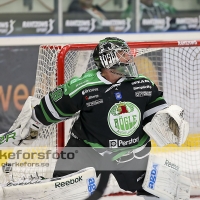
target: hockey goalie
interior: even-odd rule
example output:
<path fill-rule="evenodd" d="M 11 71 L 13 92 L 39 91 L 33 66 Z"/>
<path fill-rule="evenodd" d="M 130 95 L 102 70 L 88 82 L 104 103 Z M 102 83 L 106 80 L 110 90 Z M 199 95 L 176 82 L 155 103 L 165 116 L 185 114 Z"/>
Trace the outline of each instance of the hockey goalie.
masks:
<path fill-rule="evenodd" d="M 19 116 L 9 131 L 16 130 L 15 135 L 9 136 L 5 141 L 1 142 L 1 146 L 17 145 L 18 147 L 23 146 L 31 146 L 31 144 L 37 137 L 39 131 L 46 126 L 66 120 L 72 117 L 78 112 L 80 113 L 71 130 L 70 138 L 62 152 L 68 153 L 70 147 L 75 147 L 79 150 L 76 159 L 67 160 L 60 157 L 57 161 L 53 175 L 53 180 L 60 179 L 67 177 L 74 180 L 79 176 L 83 176 L 82 183 L 87 189 L 88 185 L 86 180 L 97 176 L 107 170 L 114 175 L 120 187 L 124 190 L 132 192 L 137 192 L 137 195 L 151 195 L 167 200 L 190 199 L 190 180 L 180 174 L 179 167 L 176 163 L 167 164 L 166 159 L 154 155 L 150 155 L 151 144 L 150 139 L 154 139 L 158 146 L 162 147 L 168 144 L 176 144 L 180 146 L 184 143 L 188 135 L 189 129 L 189 124 L 183 117 L 184 110 L 177 105 L 168 105 L 163 97 L 163 94 L 151 80 L 144 76 L 138 74 L 130 49 L 125 41 L 121 39 L 113 37 L 109 37 L 100 41 L 94 50 L 93 57 L 96 65 L 98 69 L 85 72 L 81 77 L 75 77 L 51 91 L 40 100 L 33 97 L 28 98 Z M 57 199 L 70 199 L 71 191 L 76 191 L 76 195 L 72 199 L 79 199 L 80 195 L 83 191 L 79 191 L 79 187 L 63 186 L 63 191 L 69 191 L 61 193 L 61 187 L 56 188 L 51 179 L 45 179 L 42 187 L 37 184 L 31 185 L 32 191 L 34 196 L 34 188 L 39 188 L 40 195 L 38 199 L 44 199 L 54 194 Z M 11 187 L 1 186 L 1 196 L 6 199 L 7 195 L 12 193 L 16 187 Z M 30 186 L 23 186 L 23 195 L 31 195 Z M 105 168 L 108 166 L 104 159 L 109 155 L 110 161 L 112 168 Z M 89 167 L 96 170 L 86 175 L 87 170 L 79 172 Z M 133 86 L 139 88 L 140 90 L 133 90 Z M 7 132 L 1 136 L 6 138 Z M 84 198 L 89 194 L 81 196 Z"/>

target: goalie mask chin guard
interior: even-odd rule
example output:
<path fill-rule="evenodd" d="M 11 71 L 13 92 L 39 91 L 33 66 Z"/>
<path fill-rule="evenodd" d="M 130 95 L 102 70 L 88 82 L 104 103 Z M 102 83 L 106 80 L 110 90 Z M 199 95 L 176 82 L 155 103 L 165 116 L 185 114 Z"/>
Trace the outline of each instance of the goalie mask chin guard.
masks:
<path fill-rule="evenodd" d="M 138 74 L 136 66 L 133 60 L 133 55 L 132 55 L 129 47 L 125 41 L 121 39 L 113 37 L 109 37 L 100 41 L 98 45 L 96 47 L 94 51 L 93 56 L 95 63 L 99 69 L 105 68 L 106 69 L 110 69 L 111 72 L 115 74 L 121 75 L 123 77 L 129 78 L 133 78 L 138 77 Z"/>

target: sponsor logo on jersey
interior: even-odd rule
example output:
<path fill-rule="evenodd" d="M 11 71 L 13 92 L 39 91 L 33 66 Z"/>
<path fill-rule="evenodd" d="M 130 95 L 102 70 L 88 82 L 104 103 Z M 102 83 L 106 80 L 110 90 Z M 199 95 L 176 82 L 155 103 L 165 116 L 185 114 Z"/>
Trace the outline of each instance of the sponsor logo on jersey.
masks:
<path fill-rule="evenodd" d="M 81 80 L 80 78 L 75 78 L 70 81 L 70 85 L 75 83 Z"/>
<path fill-rule="evenodd" d="M 91 194 L 96 190 L 96 186 L 95 179 L 94 178 L 90 178 L 88 179 L 87 180 L 88 190 L 89 194 Z"/>
<path fill-rule="evenodd" d="M 139 109 L 136 105 L 131 102 L 120 102 L 115 104 L 110 108 L 110 109 L 108 113 L 107 119 L 110 130 L 115 134 L 121 137 L 128 137 L 132 135 L 136 130 L 139 127 L 141 118 L 141 113 Z"/>
<path fill-rule="evenodd" d="M 128 140 L 119 140 L 117 139 L 113 140 L 109 140 L 109 147 L 112 148 L 124 147 L 125 146 L 137 143 L 139 142 L 139 137 L 135 138 L 132 138 Z"/>
<path fill-rule="evenodd" d="M 86 106 L 89 107 L 103 103 L 103 99 L 99 99 L 91 102 L 86 103 Z"/>
<path fill-rule="evenodd" d="M 153 87 L 149 85 L 145 85 L 147 86 L 134 87 L 133 86 L 133 90 L 144 89 L 151 89 Z"/>
<path fill-rule="evenodd" d="M 55 188 L 65 187 L 79 182 L 83 180 L 81 175 L 80 177 L 79 175 L 79 177 L 73 179 L 73 178 L 69 180 L 65 181 L 57 182 L 55 184 Z"/>
<path fill-rule="evenodd" d="M 85 96 L 85 99 L 88 100 L 96 98 L 100 97 L 98 96 L 100 95 L 96 95 L 92 96 Z"/>
<path fill-rule="evenodd" d="M 94 74 L 92 73 L 87 73 L 82 76 L 85 78 L 89 78 L 94 76 Z"/>
<path fill-rule="evenodd" d="M 82 95 L 84 95 L 91 92 L 95 92 L 98 91 L 98 88 L 92 88 L 90 89 L 86 89 L 82 91 Z"/>
<path fill-rule="evenodd" d="M 166 159 L 165 163 L 163 164 L 166 166 L 173 169 L 178 171 L 179 170 L 179 166 L 173 163 Z"/>
<path fill-rule="evenodd" d="M 116 100 L 121 100 L 122 99 L 122 95 L 121 92 L 116 92 L 115 95 Z"/>
<path fill-rule="evenodd" d="M 116 139 L 114 140 L 109 140 L 109 147 L 112 148 L 118 148 L 118 140 Z"/>
<path fill-rule="evenodd" d="M 150 177 L 149 181 L 148 186 L 150 189 L 154 190 L 157 176 L 158 170 L 158 164 L 153 164 L 152 167 L 151 174 L 150 172 Z"/>
<path fill-rule="evenodd" d="M 131 82 L 132 85 L 144 83 L 150 83 L 150 81 L 148 80 L 139 80 L 137 81 Z"/>
<path fill-rule="evenodd" d="M 152 95 L 152 91 L 137 91 L 136 93 L 135 91 L 135 96 L 138 97 L 151 96 Z"/>
<path fill-rule="evenodd" d="M 125 146 L 137 143 L 139 142 L 139 137 L 135 138 L 131 138 L 131 139 L 126 141 L 120 140 L 119 141 L 119 146 Z"/>

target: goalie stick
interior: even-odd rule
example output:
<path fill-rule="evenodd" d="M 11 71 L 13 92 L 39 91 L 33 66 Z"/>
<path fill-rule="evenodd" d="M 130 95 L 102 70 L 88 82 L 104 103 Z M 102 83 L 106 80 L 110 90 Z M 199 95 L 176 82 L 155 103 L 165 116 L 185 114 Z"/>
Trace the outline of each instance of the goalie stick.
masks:
<path fill-rule="evenodd" d="M 95 191 L 87 198 L 84 200 L 95 200 L 100 199 L 103 195 L 108 183 L 111 172 L 109 171 L 110 169 L 114 169 L 113 166 L 112 158 L 112 154 L 105 154 L 104 156 L 103 163 L 102 161 L 101 166 L 103 170 L 101 173 L 100 179 L 97 187 Z M 107 170 L 108 168 L 109 170 Z"/>

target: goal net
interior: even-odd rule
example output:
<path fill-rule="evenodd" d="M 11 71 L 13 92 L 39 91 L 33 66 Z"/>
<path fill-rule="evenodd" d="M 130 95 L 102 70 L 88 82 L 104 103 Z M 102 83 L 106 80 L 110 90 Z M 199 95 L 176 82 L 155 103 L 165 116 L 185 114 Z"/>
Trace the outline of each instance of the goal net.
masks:
<path fill-rule="evenodd" d="M 167 41 L 165 42 L 129 42 L 128 44 L 134 56 L 134 60 L 138 69 L 139 73 L 144 75 L 152 80 L 164 94 L 164 97 L 169 105 L 176 104 L 182 107 L 185 111 L 185 119 L 190 123 L 190 134 L 186 142 L 179 148 L 174 145 L 169 145 L 163 148 L 158 148 L 152 140 L 153 147 L 151 153 L 159 154 L 175 161 L 181 166 L 181 172 L 187 177 L 191 178 L 194 194 L 200 194 L 200 116 L 200 41 Z M 35 92 L 34 97 L 41 98 L 46 94 L 57 86 L 66 82 L 71 78 L 75 76 L 81 76 L 85 71 L 96 68 L 92 56 L 93 50 L 97 44 L 85 44 L 57 45 L 54 44 L 50 45 L 41 45 L 39 51 L 37 70 L 36 77 Z M 65 146 L 68 139 L 73 119 L 61 123 L 52 125 L 46 128 L 41 131 L 38 138 L 33 144 L 31 148 L 23 149 L 24 152 L 45 152 L 49 149 L 54 155 L 62 149 L 59 148 Z M 24 163 L 24 161 L 34 163 L 38 163 L 38 166 L 32 165 L 12 165 L 12 178 L 17 181 L 23 177 L 27 178 L 37 171 L 38 175 L 50 178 L 54 170 L 56 159 L 51 157 L 40 159 L 32 157 L 28 160 L 21 156 L 21 160 L 17 158 L 17 163 Z M 110 181 L 110 192 L 119 192 L 119 187 L 116 191 L 117 184 L 112 178 Z M 6 182 L 9 178 L 3 172 L 0 177 L 1 182 Z M 16 160 L 12 160 L 13 164 Z M 18 151 L 15 148 L 14 152 Z"/>

